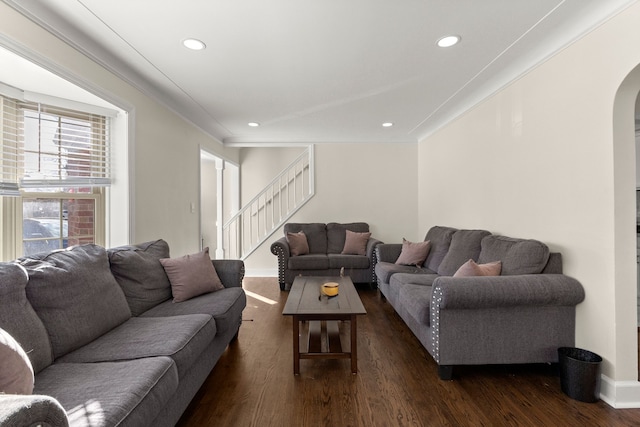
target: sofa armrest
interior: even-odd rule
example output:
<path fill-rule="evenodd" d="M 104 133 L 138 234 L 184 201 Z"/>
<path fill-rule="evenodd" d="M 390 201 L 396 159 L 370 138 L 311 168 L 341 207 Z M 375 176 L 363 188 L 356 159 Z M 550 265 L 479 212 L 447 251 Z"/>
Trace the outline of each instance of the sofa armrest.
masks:
<path fill-rule="evenodd" d="M 371 237 L 368 240 L 366 248 L 366 253 L 367 257 L 373 261 L 375 263 L 376 257 L 377 259 L 376 250 L 377 246 L 383 243 L 383 242 L 375 238 Z"/>
<path fill-rule="evenodd" d="M 575 306 L 584 300 L 585 296 L 584 288 L 577 280 L 563 274 L 532 274 L 528 275 L 463 277 L 457 278 L 441 276 L 436 279 L 433 284 L 432 303 L 436 303 L 440 310 L 453 309 L 481 309 L 501 307 L 530 306 Z"/>
<path fill-rule="evenodd" d="M 290 247 L 288 242 L 285 237 L 283 237 L 272 243 L 271 248 L 270 246 L 271 251 L 274 255 L 281 256 L 281 255 L 288 259 L 291 256 L 290 251 Z"/>
<path fill-rule="evenodd" d="M 8 395 L 0 394 L 0 425 L 5 426 L 32 426 L 55 427 L 69 427 L 68 419 L 65 411 L 58 401 L 52 397 L 43 395 Z"/>
<path fill-rule="evenodd" d="M 290 257 L 290 248 L 285 236 L 272 243 L 270 249 L 272 253 L 278 257 L 278 278 L 280 289 L 283 290 L 285 289 L 285 272 L 289 257 Z"/>
<path fill-rule="evenodd" d="M 375 238 L 370 237 L 367 243 L 366 254 L 370 261 L 371 283 L 377 284 L 377 278 L 375 272 L 375 268 L 377 261 L 377 252 L 376 248 L 383 242 Z"/>
<path fill-rule="evenodd" d="M 386 262 L 393 263 L 397 260 L 400 255 L 402 248 L 402 243 L 390 243 L 386 244 L 382 243 L 376 246 L 376 254 L 377 262 Z"/>
<path fill-rule="evenodd" d="M 245 272 L 245 266 L 243 260 L 227 259 L 214 259 L 212 262 L 219 277 L 222 283 L 226 288 L 235 287 L 241 287 Z"/>

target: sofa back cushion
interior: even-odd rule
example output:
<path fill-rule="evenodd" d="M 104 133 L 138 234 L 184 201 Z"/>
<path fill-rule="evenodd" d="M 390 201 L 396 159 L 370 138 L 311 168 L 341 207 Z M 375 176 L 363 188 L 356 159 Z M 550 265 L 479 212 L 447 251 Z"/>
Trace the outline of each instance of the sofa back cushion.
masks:
<path fill-rule="evenodd" d="M 53 354 L 47 330 L 28 300 L 26 294 L 26 288 L 28 281 L 27 271 L 21 266 L 15 263 L 0 263 L 0 328 L 5 330 L 17 341 L 27 354 L 36 373 L 53 363 Z"/>
<path fill-rule="evenodd" d="M 449 249 L 449 248 L 453 234 L 458 230 L 454 228 L 439 226 L 433 226 L 427 233 L 424 240 L 426 241 L 430 241 L 430 249 L 427 258 L 423 264 L 424 267 L 432 271 L 437 272 L 440 264 L 443 260 Z"/>
<path fill-rule="evenodd" d="M 453 276 L 462 265 L 470 259 L 477 261 L 481 250 L 481 243 L 483 238 L 491 234 L 488 230 L 458 230 L 453 234 L 448 252 L 440 264 L 437 271 L 439 275 Z"/>
<path fill-rule="evenodd" d="M 502 275 L 538 274 L 542 272 L 548 262 L 549 256 L 549 247 L 542 242 L 535 240 L 519 239 L 502 236 L 491 235 L 483 238 L 478 263 L 482 264 L 494 261 L 502 261 Z"/>
<path fill-rule="evenodd" d="M 561 253 L 555 252 L 549 252 L 549 259 L 542 272 L 542 274 L 563 274 L 562 256 Z"/>
<path fill-rule="evenodd" d="M 29 275 L 26 291 L 27 297 L 46 328 L 51 342 L 54 358 L 59 357 L 88 343 L 119 325 L 132 316 L 124 294 L 110 270 L 108 256 L 105 249 L 97 245 L 87 244 L 32 257 L 23 258 L 19 261 L 26 269 Z"/>
<path fill-rule="evenodd" d="M 169 280 L 159 260 L 171 257 L 167 241 L 161 239 L 135 245 L 121 246 L 107 250 L 111 272 L 122 289 L 133 316 L 137 316 L 151 308 L 171 298 L 172 294 Z"/>
<path fill-rule="evenodd" d="M 284 233 L 285 237 L 289 233 L 296 233 L 302 230 L 306 236 L 310 254 L 327 254 L 327 236 L 326 225 L 323 223 L 287 223 L 284 227 Z"/>
<path fill-rule="evenodd" d="M 334 254 L 341 254 L 345 246 L 346 236 L 346 230 L 358 233 L 365 233 L 369 232 L 369 224 L 362 222 L 357 222 L 353 223 L 346 223 L 342 224 L 338 223 L 329 223 L 326 225 L 327 239 L 327 253 Z"/>

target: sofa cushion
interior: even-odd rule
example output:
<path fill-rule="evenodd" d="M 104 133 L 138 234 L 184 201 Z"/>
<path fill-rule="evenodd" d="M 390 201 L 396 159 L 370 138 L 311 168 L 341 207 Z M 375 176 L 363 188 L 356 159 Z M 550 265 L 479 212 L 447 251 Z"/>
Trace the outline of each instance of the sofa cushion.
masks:
<path fill-rule="evenodd" d="M 178 374 L 174 363 L 170 357 L 152 357 L 143 359 L 102 363 L 57 363 L 44 370 L 37 378 L 34 393 L 54 396 L 67 411 L 70 426 L 145 426 L 156 417 L 175 396 L 178 385 Z"/>
<path fill-rule="evenodd" d="M 34 258 L 24 258 L 19 260 L 29 273 L 29 281 L 26 288 L 27 297 L 45 326 L 51 342 L 54 358 L 59 357 L 88 343 L 124 322 L 132 316 L 123 292 L 113 276 L 109 267 L 108 257 L 105 249 L 92 243 L 39 255 Z"/>
<path fill-rule="evenodd" d="M 423 266 L 432 271 L 437 272 L 440 264 L 448 252 L 452 237 L 457 229 L 449 227 L 439 226 L 433 226 L 427 233 L 424 240 L 426 241 L 430 241 L 430 249 L 429 254 L 423 265 Z"/>
<path fill-rule="evenodd" d="M 12 336 L 7 332 L 0 328 L 0 394 L 31 394 L 33 390 L 34 380 L 34 372 L 30 360 L 22 348 Z"/>
<path fill-rule="evenodd" d="M 346 232 L 347 230 L 358 233 L 365 233 L 369 232 L 369 225 L 363 222 L 345 223 L 339 223 L 331 222 L 326 225 L 327 241 L 327 249 L 326 253 L 332 254 L 341 254 L 344 248 L 346 239 Z"/>
<path fill-rule="evenodd" d="M 392 276 L 399 273 L 409 273 L 418 275 L 423 274 L 436 274 L 435 272 L 425 268 L 419 268 L 415 266 L 402 265 L 388 262 L 377 262 L 375 268 L 375 272 L 378 279 L 385 283 L 389 283 Z"/>
<path fill-rule="evenodd" d="M 501 261 L 496 261 L 484 264 L 478 264 L 472 259 L 470 259 L 459 268 L 453 276 L 454 277 L 463 277 L 486 276 L 496 276 L 500 275 L 501 271 Z"/>
<path fill-rule="evenodd" d="M 307 238 L 304 232 L 300 231 L 295 233 L 287 233 L 286 236 L 287 243 L 289 244 L 290 254 L 291 256 L 295 256 L 304 255 L 309 253 L 309 247 L 308 243 Z"/>
<path fill-rule="evenodd" d="M 416 242 L 414 243 L 403 238 L 401 253 L 395 263 L 395 264 L 416 266 L 421 268 L 428 255 L 431 248 L 430 241 Z"/>
<path fill-rule="evenodd" d="M 171 289 L 169 280 L 159 260 L 170 256 L 168 243 L 163 240 L 157 240 L 136 245 L 122 246 L 107 250 L 111 270 L 116 280 L 123 290 L 133 316 L 137 316 L 152 307 L 171 298 Z"/>
<path fill-rule="evenodd" d="M 288 270 L 321 270 L 329 268 L 329 262 L 328 258 L 326 254 L 310 254 L 294 257 L 290 257 L 288 260 Z"/>
<path fill-rule="evenodd" d="M 173 297 L 173 302 L 178 303 L 203 294 L 220 290 L 224 288 L 212 263 L 209 253 L 209 247 L 200 252 L 195 254 L 190 254 L 176 258 L 161 259 L 160 262 L 164 268 L 171 284 L 171 289 Z"/>
<path fill-rule="evenodd" d="M 408 313 L 420 324 L 430 326 L 431 322 L 430 309 L 432 286 L 419 285 L 415 284 L 407 284 L 399 289 L 398 302 L 404 309 Z"/>
<path fill-rule="evenodd" d="M 490 235 L 490 231 L 480 230 L 458 230 L 453 234 L 448 252 L 437 269 L 439 275 L 451 276 L 466 262 L 470 259 L 477 260 L 480 253 L 482 239 L 486 236 Z"/>
<path fill-rule="evenodd" d="M 326 225 L 323 223 L 287 223 L 284 227 L 285 236 L 289 233 L 295 233 L 300 231 L 304 232 L 306 236 L 310 254 L 327 254 L 327 238 Z"/>
<path fill-rule="evenodd" d="M 232 329 L 234 334 L 239 326 L 239 320 L 246 305 L 246 297 L 245 293 L 241 287 L 233 287 L 223 289 L 214 293 L 206 294 L 202 295 L 179 304 L 174 304 L 170 301 L 164 302 L 144 313 L 141 317 L 163 317 L 194 314 L 208 314 L 214 318 L 216 326 L 216 334 L 221 335 L 225 334 Z"/>
<path fill-rule="evenodd" d="M 20 344 L 27 354 L 36 373 L 53 363 L 53 355 L 49 337 L 44 325 L 28 300 L 26 294 L 26 288 L 28 277 L 26 270 L 17 263 L 0 263 L 0 328 L 5 330 Z"/>
<path fill-rule="evenodd" d="M 434 274 L 423 274 L 401 273 L 397 273 L 392 276 L 390 280 L 391 286 L 397 286 L 401 287 L 408 284 L 413 284 L 427 286 L 431 286 L 435 280 L 440 275 Z"/>
<path fill-rule="evenodd" d="M 501 275 L 537 274 L 542 272 L 549 258 L 549 249 L 547 245 L 537 240 L 529 240 L 512 238 L 501 236 L 490 235 L 485 237 L 482 241 L 480 254 L 478 260 L 479 263 L 486 263 L 494 261 L 502 261 Z"/>
<path fill-rule="evenodd" d="M 352 269 L 365 269 L 369 268 L 370 264 L 370 260 L 367 256 L 359 255 L 350 255 L 332 254 L 328 255 L 329 268 L 336 269 L 345 268 L 345 270 Z M 348 271 L 344 274 L 348 275 Z"/>
<path fill-rule="evenodd" d="M 346 236 L 344 246 L 340 254 L 347 255 L 366 255 L 367 244 L 371 234 L 370 232 L 365 232 L 359 233 L 346 230 Z"/>
<path fill-rule="evenodd" d="M 111 362 L 161 356 L 171 357 L 176 364 L 179 378 L 183 378 L 202 352 L 212 341 L 216 334 L 216 326 L 210 315 L 202 314 L 193 314 L 180 316 L 162 317 L 134 317 L 109 332 L 86 345 L 60 358 L 56 362 L 65 363 L 86 363 Z"/>

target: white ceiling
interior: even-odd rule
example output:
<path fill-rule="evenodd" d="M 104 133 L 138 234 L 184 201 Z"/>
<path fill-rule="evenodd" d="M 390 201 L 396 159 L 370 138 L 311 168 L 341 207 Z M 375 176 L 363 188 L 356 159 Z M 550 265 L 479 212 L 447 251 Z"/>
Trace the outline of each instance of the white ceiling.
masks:
<path fill-rule="evenodd" d="M 163 103 L 225 144 L 340 142 L 416 142 L 637 0 L 199 0 L 174 1 L 164 0 L 3 0 Z M 463 42 L 447 50 L 436 46 L 436 39 L 449 34 L 461 35 Z M 180 41 L 191 36 L 206 42 L 207 49 L 196 52 L 183 48 Z M 394 127 L 382 128 L 382 122 L 394 122 Z M 257 128 L 248 127 L 247 122 L 260 122 Z"/>

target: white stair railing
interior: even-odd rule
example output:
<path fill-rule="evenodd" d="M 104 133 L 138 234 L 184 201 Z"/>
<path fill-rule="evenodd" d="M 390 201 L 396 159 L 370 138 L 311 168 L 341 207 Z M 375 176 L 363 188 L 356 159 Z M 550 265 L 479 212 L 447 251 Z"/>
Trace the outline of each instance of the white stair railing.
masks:
<path fill-rule="evenodd" d="M 228 259 L 245 259 L 265 241 L 314 195 L 313 146 L 310 146 L 258 194 L 228 221 L 223 225 L 223 241 L 224 257 Z"/>

